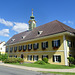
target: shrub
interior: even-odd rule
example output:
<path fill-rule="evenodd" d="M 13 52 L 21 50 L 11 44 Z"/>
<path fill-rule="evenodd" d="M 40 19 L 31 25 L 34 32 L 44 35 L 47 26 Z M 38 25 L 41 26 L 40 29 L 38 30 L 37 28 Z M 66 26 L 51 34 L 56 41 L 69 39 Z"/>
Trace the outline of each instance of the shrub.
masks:
<path fill-rule="evenodd" d="M 46 63 L 48 63 L 48 59 L 45 57 L 44 56 L 43 61 Z"/>
<path fill-rule="evenodd" d="M 71 57 L 66 58 L 69 60 L 69 66 L 71 66 L 71 62 L 72 64 L 74 62 L 74 58 L 72 57 Z"/>
<path fill-rule="evenodd" d="M 9 57 L 9 58 L 4 60 L 4 63 L 18 63 L 22 62 L 23 64 L 24 60 L 21 58 Z"/>
<path fill-rule="evenodd" d="M 8 54 L 6 52 L 5 54 L 1 54 L 1 60 L 3 61 L 8 58 Z"/>
<path fill-rule="evenodd" d="M 1 53 L 0 52 L 0 61 L 2 57 Z"/>
<path fill-rule="evenodd" d="M 37 61 L 33 63 L 37 64 L 41 64 L 44 65 L 46 63 L 44 61 L 40 60 Z"/>

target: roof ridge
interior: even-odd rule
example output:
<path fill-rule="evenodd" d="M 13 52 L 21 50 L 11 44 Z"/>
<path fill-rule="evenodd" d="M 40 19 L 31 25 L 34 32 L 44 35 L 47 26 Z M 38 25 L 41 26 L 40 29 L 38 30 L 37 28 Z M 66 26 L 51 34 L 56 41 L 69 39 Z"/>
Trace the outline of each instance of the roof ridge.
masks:
<path fill-rule="evenodd" d="M 67 31 L 63 26 L 63 25 L 58 24 L 66 31 Z M 55 20 L 58 22 L 62 24 L 64 23 L 59 22 L 61 21 Z M 67 25 L 66 24 L 66 26 L 67 26 Z"/>

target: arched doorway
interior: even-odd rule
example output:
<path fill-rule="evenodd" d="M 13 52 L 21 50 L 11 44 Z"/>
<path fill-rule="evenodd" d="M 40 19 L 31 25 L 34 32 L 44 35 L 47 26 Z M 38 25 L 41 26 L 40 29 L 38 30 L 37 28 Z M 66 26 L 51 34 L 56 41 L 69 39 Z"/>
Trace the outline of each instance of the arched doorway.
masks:
<path fill-rule="evenodd" d="M 21 56 L 22 60 L 24 57 L 24 55 L 22 53 Z"/>

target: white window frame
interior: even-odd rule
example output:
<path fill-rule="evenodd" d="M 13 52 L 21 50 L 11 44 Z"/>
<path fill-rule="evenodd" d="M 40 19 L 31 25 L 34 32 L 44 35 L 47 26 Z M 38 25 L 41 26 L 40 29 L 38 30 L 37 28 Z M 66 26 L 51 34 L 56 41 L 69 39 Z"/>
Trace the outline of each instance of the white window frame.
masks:
<path fill-rule="evenodd" d="M 59 59 L 58 58 L 60 57 L 57 57 L 62 55 L 54 55 L 54 62 L 59 63 Z"/>
<path fill-rule="evenodd" d="M 28 56 L 27 60 L 30 61 L 32 60 L 31 56 L 33 55 L 28 55 Z M 30 58 L 31 58 L 31 59 L 30 60 Z"/>
<path fill-rule="evenodd" d="M 34 61 L 38 61 L 37 56 L 39 55 L 34 55 L 34 59 L 33 57 Z"/>

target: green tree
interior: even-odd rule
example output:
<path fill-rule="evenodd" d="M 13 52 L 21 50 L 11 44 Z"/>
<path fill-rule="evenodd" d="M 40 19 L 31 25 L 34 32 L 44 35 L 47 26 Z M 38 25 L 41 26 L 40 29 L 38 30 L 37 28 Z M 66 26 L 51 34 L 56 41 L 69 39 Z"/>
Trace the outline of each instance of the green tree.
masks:
<path fill-rule="evenodd" d="M 74 61 L 74 59 L 75 58 L 71 57 L 66 58 L 69 60 L 69 66 L 71 66 L 71 65 Z"/>

